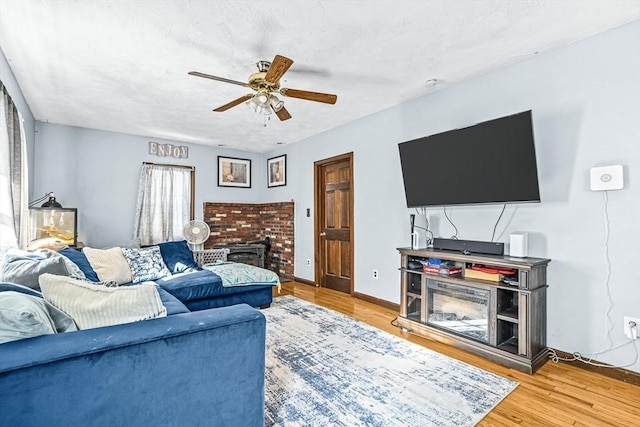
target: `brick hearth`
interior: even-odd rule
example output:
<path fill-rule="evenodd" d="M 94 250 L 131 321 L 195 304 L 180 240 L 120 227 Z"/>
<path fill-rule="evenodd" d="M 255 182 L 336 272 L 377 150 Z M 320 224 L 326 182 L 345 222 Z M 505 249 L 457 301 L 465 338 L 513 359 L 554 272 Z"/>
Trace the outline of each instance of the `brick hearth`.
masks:
<path fill-rule="evenodd" d="M 211 236 L 205 243 L 205 248 L 210 248 L 214 245 L 237 243 L 264 239 L 267 235 L 271 238 L 272 246 L 265 258 L 265 267 L 275 272 L 283 279 L 291 280 L 293 276 L 294 256 L 294 202 L 289 202 L 253 204 L 249 203 L 227 203 L 205 202 L 203 207 L 204 221 L 208 223 L 211 229 Z"/>

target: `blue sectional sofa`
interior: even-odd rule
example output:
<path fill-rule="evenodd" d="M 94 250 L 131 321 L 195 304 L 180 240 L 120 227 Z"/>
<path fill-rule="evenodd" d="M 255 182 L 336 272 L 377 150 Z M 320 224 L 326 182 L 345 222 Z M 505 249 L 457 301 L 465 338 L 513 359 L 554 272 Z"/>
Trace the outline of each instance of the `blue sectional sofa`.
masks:
<path fill-rule="evenodd" d="M 166 317 L 119 325 L 37 337 L 0 344 L 0 425 L 28 427 L 119 426 L 262 426 L 264 421 L 265 319 L 261 312 L 245 304 L 171 315 Z"/>
<path fill-rule="evenodd" d="M 0 344 L 0 426 L 15 426 L 191 426 L 264 426 L 264 397 L 266 323 L 264 315 L 255 308 L 268 306 L 272 301 L 272 285 L 224 287 L 217 275 L 195 264 L 186 242 L 172 242 L 160 246 L 163 258 L 172 275 L 154 281 L 167 316 L 129 323 L 33 337 Z M 81 251 L 67 249 L 60 252 L 74 262 L 90 280 L 97 277 Z M 0 291 L 16 291 L 40 298 L 41 293 L 25 287 L 0 283 Z"/>

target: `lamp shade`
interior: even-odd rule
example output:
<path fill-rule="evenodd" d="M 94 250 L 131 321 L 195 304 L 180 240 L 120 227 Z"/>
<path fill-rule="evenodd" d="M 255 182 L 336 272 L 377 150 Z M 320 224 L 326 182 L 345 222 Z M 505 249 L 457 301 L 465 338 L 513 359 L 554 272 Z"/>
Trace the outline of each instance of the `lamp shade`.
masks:
<path fill-rule="evenodd" d="M 47 201 L 41 205 L 41 207 L 56 208 L 62 208 L 62 205 L 56 201 L 56 200 L 55 196 L 51 195 L 50 195 Z"/>

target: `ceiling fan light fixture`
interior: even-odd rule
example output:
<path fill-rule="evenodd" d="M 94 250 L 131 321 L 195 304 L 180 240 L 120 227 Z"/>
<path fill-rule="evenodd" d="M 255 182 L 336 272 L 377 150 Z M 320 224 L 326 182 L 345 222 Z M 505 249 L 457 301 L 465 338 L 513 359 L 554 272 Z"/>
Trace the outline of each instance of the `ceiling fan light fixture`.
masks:
<path fill-rule="evenodd" d="M 270 115 L 272 113 L 270 108 L 263 106 L 258 106 L 256 112 L 260 114 L 266 115 Z"/>
<path fill-rule="evenodd" d="M 258 92 L 248 101 L 246 103 L 254 112 L 265 115 L 270 115 L 272 112 L 270 106 L 270 97 L 269 93 L 265 92 Z"/>
<path fill-rule="evenodd" d="M 269 101 L 270 104 L 274 111 L 277 112 L 281 110 L 284 106 L 284 102 L 278 98 L 274 95 L 271 95 Z"/>
<path fill-rule="evenodd" d="M 258 107 L 258 103 L 253 99 L 255 98 L 250 98 L 245 104 L 255 112 L 256 112 Z"/>
<path fill-rule="evenodd" d="M 272 114 L 271 113 L 271 109 L 267 107 L 269 106 L 261 105 L 261 104 L 257 102 L 252 98 L 252 99 L 245 103 L 253 110 L 253 111 L 259 114 L 268 115 Z"/>
<path fill-rule="evenodd" d="M 258 93 L 254 98 L 258 99 L 257 100 L 258 105 L 265 106 L 269 100 L 269 95 L 268 93 L 260 92 L 262 93 Z"/>

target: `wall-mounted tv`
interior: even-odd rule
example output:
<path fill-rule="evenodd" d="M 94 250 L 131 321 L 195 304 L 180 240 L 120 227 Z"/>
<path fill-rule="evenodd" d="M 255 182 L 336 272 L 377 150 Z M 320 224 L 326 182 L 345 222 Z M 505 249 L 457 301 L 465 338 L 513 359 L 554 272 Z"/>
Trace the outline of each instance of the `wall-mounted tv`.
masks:
<path fill-rule="evenodd" d="M 520 113 L 484 122 L 464 128 L 453 130 L 405 142 L 399 144 L 399 150 L 407 203 L 408 207 L 436 206 L 517 202 L 540 202 L 531 110 Z"/>

